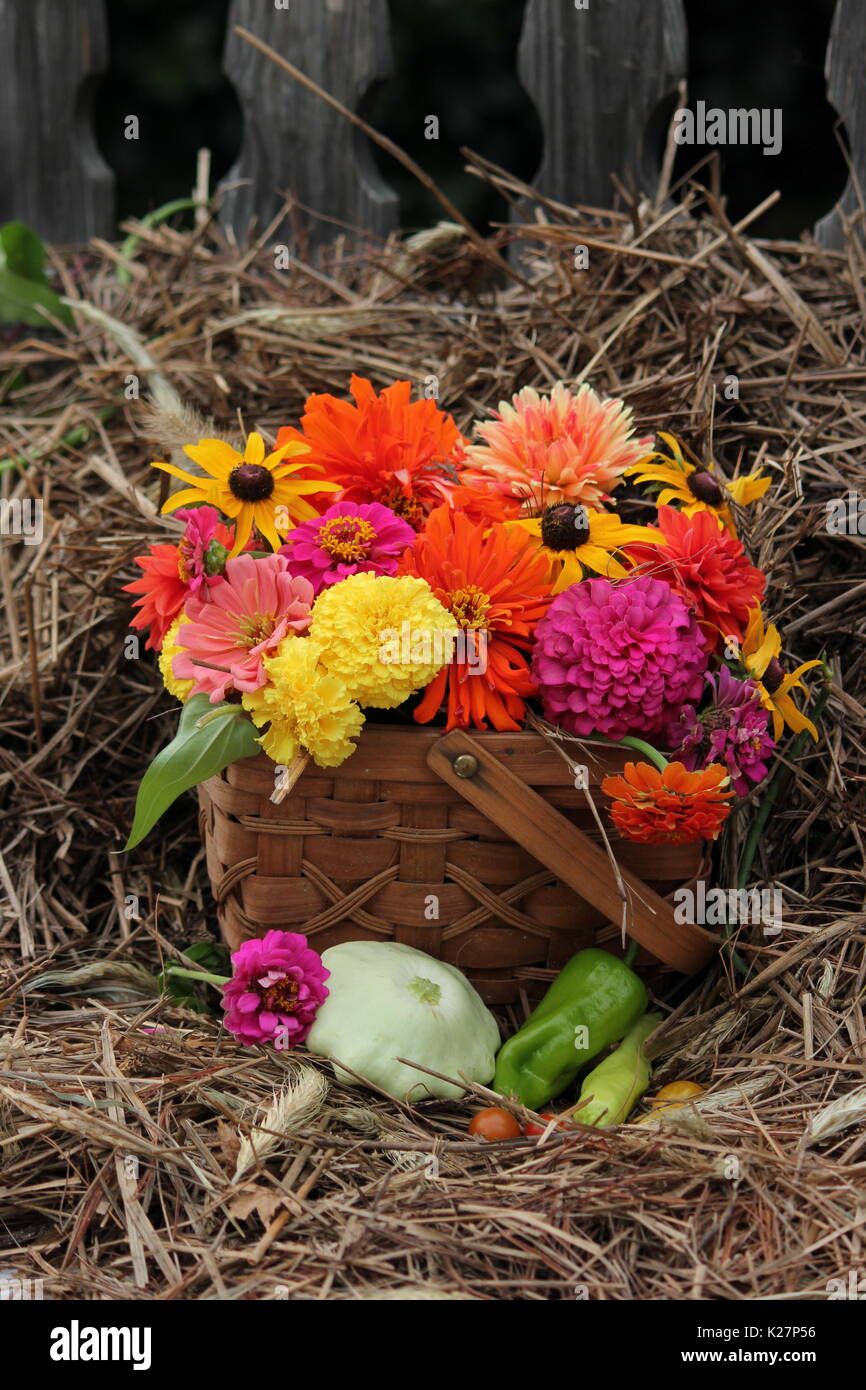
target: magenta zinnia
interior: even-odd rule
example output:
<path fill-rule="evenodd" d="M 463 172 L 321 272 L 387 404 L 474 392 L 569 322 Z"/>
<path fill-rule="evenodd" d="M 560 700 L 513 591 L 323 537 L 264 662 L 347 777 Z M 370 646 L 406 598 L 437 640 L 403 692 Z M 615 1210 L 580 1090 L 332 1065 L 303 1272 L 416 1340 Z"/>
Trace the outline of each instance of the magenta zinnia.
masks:
<path fill-rule="evenodd" d="M 576 735 L 600 734 L 615 739 L 635 733 L 661 734 L 685 703 L 700 698 L 708 658 L 701 631 L 683 600 L 661 581 L 643 576 L 615 583 L 599 578 L 575 584 L 556 596 L 537 627 L 532 673 L 542 697 L 545 717 Z"/>
<path fill-rule="evenodd" d="M 357 572 L 369 572 L 382 575 L 395 575 L 400 557 L 405 549 L 413 544 L 416 533 L 411 525 L 380 503 L 358 503 L 345 501 L 336 503 L 321 516 L 301 524 L 289 535 L 280 552 L 289 558 L 293 574 L 309 579 L 315 593 Z"/>
<path fill-rule="evenodd" d="M 263 938 L 247 940 L 232 956 L 233 976 L 223 990 L 222 1008 L 226 1010 L 225 1025 L 245 1047 L 272 1040 L 280 1050 L 293 1048 L 306 1038 L 318 1010 L 329 993 L 325 983 L 330 973 L 302 934 L 271 930 Z"/>
<path fill-rule="evenodd" d="M 761 702 L 760 694 L 754 682 L 736 680 L 726 667 L 721 667 L 717 675 L 707 674 L 706 679 L 712 694 L 711 703 L 701 711 L 690 705 L 681 710 L 674 747 L 684 766 L 691 772 L 717 762 L 726 766 L 737 796 L 746 796 L 750 783 L 760 783 L 768 774 L 767 760 L 777 747 L 768 730 L 768 714 Z"/>
<path fill-rule="evenodd" d="M 286 556 L 275 554 L 259 559 L 243 554 L 227 562 L 224 576 L 200 595 L 192 595 L 186 605 L 182 652 L 173 660 L 173 676 L 195 681 L 193 693 L 208 692 L 212 704 L 224 699 L 228 688 L 250 693 L 265 684 L 267 678 L 262 658 L 273 653 L 284 636 L 292 632 L 302 633 L 309 627 L 314 596 L 310 581 L 292 575 Z"/>
<path fill-rule="evenodd" d="M 602 401 L 586 383 L 574 394 L 560 381 L 546 397 L 527 387 L 515 395 L 511 404 L 501 402 L 493 422 L 478 426 L 478 432 L 485 442 L 469 447 L 461 482 L 473 488 L 488 488 L 509 498 L 521 498 L 525 515 L 536 513 L 541 507 L 567 502 L 598 506 L 620 484 L 623 472 L 645 458 L 652 445 L 652 437 L 635 438 L 631 410 L 618 399 Z"/>
<path fill-rule="evenodd" d="M 213 507 L 203 505 L 195 508 L 178 510 L 175 514 L 175 518 L 185 523 L 185 530 L 178 547 L 178 572 L 181 580 L 187 584 L 192 593 L 198 592 L 202 585 L 213 583 L 223 571 L 232 541 L 231 532 L 221 523 L 219 512 Z"/>

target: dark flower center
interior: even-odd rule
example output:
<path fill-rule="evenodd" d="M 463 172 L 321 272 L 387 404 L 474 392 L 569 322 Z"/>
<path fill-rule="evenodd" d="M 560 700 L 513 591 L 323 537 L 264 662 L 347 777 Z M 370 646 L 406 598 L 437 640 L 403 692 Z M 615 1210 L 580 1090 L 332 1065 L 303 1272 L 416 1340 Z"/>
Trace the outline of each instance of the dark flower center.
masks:
<path fill-rule="evenodd" d="M 585 507 L 577 505 L 563 503 L 547 507 L 543 515 L 541 525 L 541 535 L 543 544 L 549 549 L 556 551 L 573 551 L 585 544 L 589 537 L 589 518 Z"/>
<path fill-rule="evenodd" d="M 274 480 L 270 471 L 262 465 L 244 463 L 233 469 L 229 475 L 228 484 L 231 491 L 238 500 L 251 503 L 261 501 L 269 497 L 274 490 Z"/>
<path fill-rule="evenodd" d="M 713 507 L 721 506 L 724 501 L 724 495 L 719 484 L 707 470 L 698 470 L 690 475 L 687 480 L 689 489 L 697 500 Z"/>
<path fill-rule="evenodd" d="M 762 678 L 762 682 L 767 692 L 772 695 L 780 686 L 785 678 L 785 671 L 778 659 L 772 658 L 765 671 Z"/>

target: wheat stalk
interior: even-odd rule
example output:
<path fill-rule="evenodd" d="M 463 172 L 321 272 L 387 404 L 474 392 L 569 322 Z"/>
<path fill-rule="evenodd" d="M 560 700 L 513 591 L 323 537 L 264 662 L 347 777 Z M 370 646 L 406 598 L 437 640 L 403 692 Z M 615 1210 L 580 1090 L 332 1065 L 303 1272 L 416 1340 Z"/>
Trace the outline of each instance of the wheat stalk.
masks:
<path fill-rule="evenodd" d="M 273 1153 L 287 1137 L 308 1125 L 320 1111 L 328 1092 L 328 1084 L 321 1073 L 313 1067 L 298 1063 L 295 1077 L 279 1090 L 274 1092 L 273 1100 L 261 1117 L 248 1125 L 248 1134 L 242 1134 L 233 1181 L 237 1181 L 244 1172 Z"/>

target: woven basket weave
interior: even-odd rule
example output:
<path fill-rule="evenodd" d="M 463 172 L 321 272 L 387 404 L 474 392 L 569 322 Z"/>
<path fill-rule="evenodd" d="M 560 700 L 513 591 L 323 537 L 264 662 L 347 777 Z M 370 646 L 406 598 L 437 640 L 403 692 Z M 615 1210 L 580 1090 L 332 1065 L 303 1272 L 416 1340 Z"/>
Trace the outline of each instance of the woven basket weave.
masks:
<path fill-rule="evenodd" d="M 437 730 L 375 726 L 365 729 L 355 754 L 339 768 L 325 771 L 310 765 L 282 803 L 273 803 L 275 765 L 265 756 L 239 761 L 199 787 L 200 823 L 223 936 L 230 948 L 274 928 L 304 932 L 318 951 L 349 939 L 395 940 L 424 950 L 463 969 L 489 1004 L 516 1001 L 521 989 L 535 998 L 575 951 L 597 942 L 618 948 L 620 928 L 564 884 L 432 771 L 425 758 L 441 735 Z M 472 736 L 573 824 L 598 838 L 584 792 L 575 789 L 569 767 L 538 734 L 485 734 Z M 702 845 L 644 846 L 614 839 L 616 860 L 663 896 L 702 873 Z M 601 748 L 588 773 L 595 805 L 604 803 L 597 784 L 606 774 L 621 770 L 626 758 L 618 749 Z"/>

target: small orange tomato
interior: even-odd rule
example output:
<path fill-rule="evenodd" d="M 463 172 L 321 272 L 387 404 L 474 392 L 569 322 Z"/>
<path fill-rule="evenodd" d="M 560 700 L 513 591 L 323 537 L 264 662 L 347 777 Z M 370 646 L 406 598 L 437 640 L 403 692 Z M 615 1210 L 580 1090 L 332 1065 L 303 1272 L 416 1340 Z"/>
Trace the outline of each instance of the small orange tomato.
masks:
<path fill-rule="evenodd" d="M 687 1081 L 678 1081 L 670 1083 L 661 1089 L 650 1102 L 653 1107 L 662 1107 L 675 1103 L 681 1103 L 704 1093 L 706 1088 L 698 1083 Z"/>
<path fill-rule="evenodd" d="M 520 1125 L 514 1116 L 502 1107 L 491 1107 L 475 1113 L 469 1125 L 469 1133 L 480 1137 L 487 1142 L 495 1142 L 520 1136 Z"/>
<path fill-rule="evenodd" d="M 553 1113 L 549 1112 L 541 1112 L 540 1119 L 545 1122 L 544 1126 L 537 1125 L 533 1122 L 528 1122 L 523 1131 L 526 1136 L 535 1136 L 543 1134 L 551 1121 L 557 1120 L 559 1117 Z M 556 1127 L 561 1129 L 567 1126 L 563 1123 L 559 1123 Z"/>

